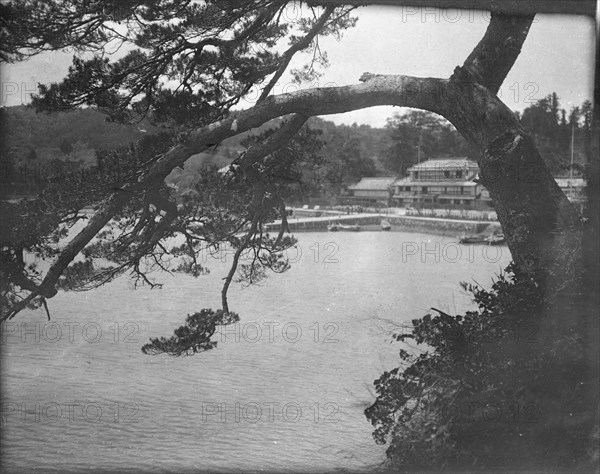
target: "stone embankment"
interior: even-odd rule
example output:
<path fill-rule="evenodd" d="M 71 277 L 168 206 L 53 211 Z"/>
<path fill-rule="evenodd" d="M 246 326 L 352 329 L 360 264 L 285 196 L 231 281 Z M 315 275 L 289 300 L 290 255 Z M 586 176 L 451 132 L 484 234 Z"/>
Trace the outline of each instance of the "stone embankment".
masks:
<path fill-rule="evenodd" d="M 329 214 L 310 217 L 289 216 L 288 223 L 291 232 L 326 231 L 329 224 L 336 222 L 346 225 L 357 224 L 369 230 L 379 229 L 380 222 L 385 219 L 391 224 L 393 231 L 429 233 L 445 235 L 461 235 L 476 234 L 484 231 L 489 228 L 499 228 L 499 224 L 495 222 L 421 217 L 371 213 L 367 214 Z M 267 226 L 268 230 L 272 232 L 280 231 L 281 221 L 277 221 Z"/>

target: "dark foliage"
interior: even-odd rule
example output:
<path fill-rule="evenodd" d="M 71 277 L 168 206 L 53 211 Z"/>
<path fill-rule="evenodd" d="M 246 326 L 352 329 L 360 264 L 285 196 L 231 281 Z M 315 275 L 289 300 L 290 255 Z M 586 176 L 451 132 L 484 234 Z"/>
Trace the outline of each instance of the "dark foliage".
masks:
<path fill-rule="evenodd" d="M 511 264 L 488 291 L 475 286 L 464 285 L 473 294 L 479 310 L 452 316 L 438 310 L 412 322 L 413 328 L 395 335 L 395 339 L 403 343 L 412 340 L 423 348 L 419 354 L 406 345 L 400 351 L 401 366 L 382 375 L 376 382 L 377 400 L 364 412 L 375 428 L 373 435 L 378 444 L 388 443 L 388 459 L 393 466 L 406 470 L 422 470 L 553 469 L 572 471 L 590 469 L 593 422 L 584 396 L 587 384 L 581 331 L 575 325 L 551 336 L 545 330 L 548 299 L 536 283 Z"/>
<path fill-rule="evenodd" d="M 156 154 L 170 145 L 172 138 L 167 134 L 146 137 L 135 144 L 107 154 L 109 158 L 117 156 L 118 166 L 101 166 L 103 160 L 88 172 L 70 172 L 63 168 L 47 177 L 34 199 L 12 202 L 3 202 L 0 208 L 0 243 L 2 247 L 2 264 L 0 272 L 1 289 L 0 300 L 3 312 L 20 300 L 23 291 L 41 280 L 39 268 L 40 259 L 55 258 L 62 250 L 62 242 L 73 225 L 88 218 L 85 211 L 93 208 L 106 199 L 125 181 L 135 178 L 136 174 L 156 158 Z M 105 273 L 109 271 L 113 277 L 119 273 L 110 265 L 102 272 L 90 261 L 75 263 L 65 271 L 64 277 L 59 283 L 60 288 L 72 290 L 93 287 L 110 280 Z M 131 205 L 115 218 L 119 220 L 133 213 Z M 28 252 L 37 258 L 26 266 L 23 258 Z M 38 307 L 43 301 L 39 298 L 31 301 L 30 307 Z"/>
<path fill-rule="evenodd" d="M 430 112 L 412 110 L 403 114 L 397 113 L 392 117 L 388 119 L 386 127 L 388 144 L 384 157 L 384 163 L 388 169 L 400 175 L 405 175 L 408 168 L 418 162 L 433 158 L 465 156 L 471 156 L 472 152 L 466 142 L 449 122 L 437 115 Z"/>
<path fill-rule="evenodd" d="M 555 92 L 538 101 L 524 110 L 521 117 L 521 122 L 535 140 L 537 146 L 551 172 L 556 175 L 564 175 L 570 172 L 571 151 L 573 154 L 574 172 L 578 174 L 584 171 L 586 164 L 592 161 L 591 143 L 592 135 L 592 104 L 588 99 L 579 106 L 572 106 L 568 112 L 560 106 L 559 98 Z"/>
<path fill-rule="evenodd" d="M 323 162 L 314 175 L 314 180 L 320 195 L 338 195 L 345 187 L 358 181 L 363 177 L 370 176 L 378 176 L 388 172 L 383 160 L 387 143 L 387 136 L 385 130 L 381 128 L 374 128 L 367 125 L 339 125 L 317 118 L 311 118 L 308 122 L 312 128 L 322 131 L 321 139 L 323 143 Z"/>
<path fill-rule="evenodd" d="M 316 58 L 306 71 L 295 73 L 299 78 L 314 76 L 313 64 L 326 64 L 325 58 L 313 41 L 315 34 L 335 35 L 356 22 L 346 14 L 353 8 L 329 8 L 321 23 L 318 19 L 318 7 L 308 6 L 315 14 L 311 20 L 286 15 L 287 1 L 273 0 L 205 1 L 137 0 L 97 2 L 28 0 L 4 2 L 1 7 L 2 18 L 0 60 L 16 61 L 41 52 L 73 47 L 80 51 L 91 51 L 95 53 L 91 59 L 74 58 L 67 77 L 60 83 L 39 86 L 40 95 L 32 100 L 38 109 L 57 111 L 68 110 L 85 105 L 101 110 L 117 121 L 138 121 L 145 117 L 175 126 L 189 127 L 208 124 L 222 117 L 257 84 L 289 63 L 289 57 L 299 50 L 312 48 Z M 103 54 L 108 46 L 116 50 L 125 45 L 124 55 L 114 60 Z M 283 53 L 276 51 L 275 44 L 288 36 L 289 50 Z M 168 80 L 179 85 L 174 89 L 164 86 Z"/>
<path fill-rule="evenodd" d="M 174 335 L 169 338 L 162 337 L 158 338 L 152 338 L 150 342 L 142 347 L 142 353 L 149 355 L 168 354 L 174 356 L 191 355 L 212 349 L 217 346 L 217 341 L 212 341 L 211 338 L 214 334 L 218 326 L 233 324 L 239 321 L 239 316 L 234 313 L 226 313 L 221 310 L 215 312 L 210 309 L 202 309 L 200 312 L 189 315 L 186 319 L 185 324 L 174 331 Z"/>

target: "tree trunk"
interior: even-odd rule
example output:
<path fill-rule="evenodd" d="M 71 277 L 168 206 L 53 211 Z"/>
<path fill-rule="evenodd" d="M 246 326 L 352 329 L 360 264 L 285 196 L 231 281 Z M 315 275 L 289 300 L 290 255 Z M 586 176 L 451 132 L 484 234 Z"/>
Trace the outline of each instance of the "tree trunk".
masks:
<path fill-rule="evenodd" d="M 515 263 L 551 291 L 558 291 L 577 279 L 581 269 L 580 251 L 583 228 L 581 217 L 554 180 L 530 137 L 526 133 L 513 113 L 488 89 L 468 80 L 470 75 L 458 67 L 442 93 L 449 99 L 443 102 L 444 109 L 442 113 L 470 143 L 481 152 L 478 161 L 480 172 L 479 182 L 488 189 Z"/>

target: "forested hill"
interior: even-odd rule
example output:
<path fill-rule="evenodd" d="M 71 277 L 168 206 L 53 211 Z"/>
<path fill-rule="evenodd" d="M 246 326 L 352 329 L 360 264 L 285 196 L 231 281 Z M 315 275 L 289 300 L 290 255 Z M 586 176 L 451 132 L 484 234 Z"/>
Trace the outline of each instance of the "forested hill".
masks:
<path fill-rule="evenodd" d="M 161 129 L 146 122 L 134 125 L 121 124 L 107 121 L 106 116 L 92 109 L 84 109 L 50 114 L 37 112 L 30 106 L 17 106 L 0 109 L 0 122 L 2 138 L 0 146 L 0 156 L 3 168 L 16 170 L 22 168 L 44 170 L 44 174 L 62 171 L 64 163 L 70 169 L 85 168 L 96 166 L 96 151 L 109 150 L 125 146 Z M 319 137 L 323 144 L 323 155 L 333 162 L 331 173 L 342 185 L 365 174 L 379 174 L 387 171 L 382 159 L 388 146 L 385 129 L 373 128 L 367 125 L 337 126 L 333 123 L 317 118 L 311 118 L 308 125 L 323 132 Z M 276 119 L 255 130 L 229 139 L 220 144 L 207 160 L 192 157 L 189 164 L 192 170 L 196 161 L 222 166 L 231 162 L 243 148 L 242 142 L 251 133 L 260 133 L 279 124 L 282 119 Z"/>
<path fill-rule="evenodd" d="M 33 165 L 32 161 L 48 162 L 54 159 L 77 161 L 82 160 L 89 165 L 95 164 L 94 151 L 100 149 L 110 149 L 126 145 L 143 137 L 145 133 L 152 133 L 154 128 L 148 124 L 130 125 L 108 122 L 105 115 L 90 109 L 82 109 L 66 112 L 49 114 L 36 112 L 33 108 L 26 106 L 15 106 L 17 107 L 2 108 L 0 112 L 0 120 L 2 135 L 1 152 L 3 161 L 10 161 L 15 164 L 24 162 Z"/>
<path fill-rule="evenodd" d="M 465 142 L 451 125 L 440 117 L 428 112 L 409 110 L 389 117 L 386 128 L 376 128 L 365 125 L 336 125 L 332 122 L 315 117 L 307 120 L 310 127 L 321 131 L 323 166 L 321 174 L 326 188 L 334 193 L 364 176 L 403 175 L 408 167 L 420 160 L 450 156 L 471 156 Z M 106 121 L 105 115 L 91 109 L 84 109 L 53 114 L 39 113 L 27 105 L 0 109 L 0 123 L 1 129 L 0 152 L 3 180 L 11 182 L 19 169 L 42 170 L 41 176 L 55 175 L 64 171 L 91 167 L 97 165 L 97 152 L 122 147 L 163 129 L 146 122 L 134 125 L 128 125 Z M 533 136 L 543 157 L 553 174 L 565 174 L 569 166 L 572 139 L 575 165 L 585 163 L 591 150 L 591 103 L 587 100 L 579 107 L 572 107 L 568 112 L 561 108 L 556 94 L 551 94 L 528 107 L 521 115 L 522 123 Z M 242 143 L 250 133 L 260 133 L 279 124 L 282 119 L 276 119 L 255 130 L 224 141 L 207 157 L 192 157 L 186 167 L 192 171 L 199 162 L 221 167 L 231 162 L 243 148 Z"/>
<path fill-rule="evenodd" d="M 59 112 L 50 114 L 36 112 L 33 108 L 23 105 L 12 107 L 4 107 L 0 109 L 0 122 L 2 137 L 2 150 L 3 160 L 8 159 L 14 163 L 28 161 L 32 150 L 37 154 L 37 158 L 43 160 L 62 158 L 73 153 L 73 149 L 84 150 L 108 150 L 127 145 L 138 140 L 148 133 L 155 133 L 161 129 L 148 123 L 133 125 L 124 124 L 106 121 L 106 115 L 91 109 L 80 109 L 69 112 Z M 385 132 L 384 128 L 373 128 L 367 125 L 337 126 L 330 122 L 314 117 L 309 120 L 309 126 L 323 130 L 323 139 L 340 133 L 340 139 L 350 139 L 350 135 L 357 139 L 363 152 L 377 156 L 382 154 L 382 145 Z M 232 159 L 241 147 L 240 142 L 249 134 L 243 134 L 230 139 L 219 146 L 222 155 Z M 267 128 L 276 126 L 280 121 L 274 120 L 254 132 L 260 132 Z"/>

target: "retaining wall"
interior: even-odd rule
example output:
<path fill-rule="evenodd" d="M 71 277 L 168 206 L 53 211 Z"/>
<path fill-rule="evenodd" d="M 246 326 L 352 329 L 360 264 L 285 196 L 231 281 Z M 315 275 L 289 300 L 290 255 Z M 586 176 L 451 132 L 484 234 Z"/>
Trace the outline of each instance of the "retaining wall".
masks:
<path fill-rule="evenodd" d="M 316 231 L 326 231 L 328 225 L 332 222 L 339 222 L 345 225 L 377 226 L 377 229 L 383 219 L 387 220 L 393 226 L 392 230 L 398 231 L 428 233 L 450 235 L 476 234 L 482 232 L 490 226 L 499 228 L 499 224 L 495 223 L 476 221 L 467 221 L 452 219 L 411 217 L 387 215 L 372 215 L 364 216 L 356 215 L 333 217 L 329 219 L 304 219 L 296 221 L 292 218 L 288 221 L 291 232 Z M 274 232 L 280 229 L 280 223 L 274 223 L 267 226 L 270 231 Z"/>

